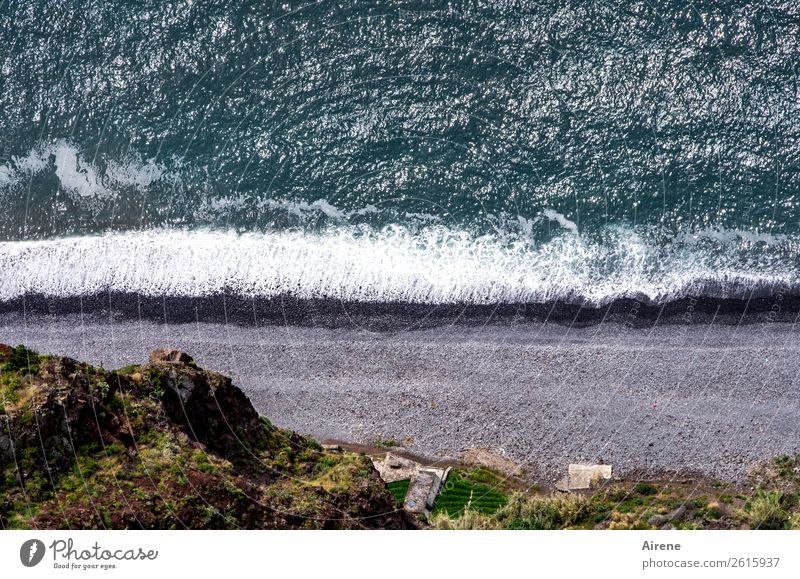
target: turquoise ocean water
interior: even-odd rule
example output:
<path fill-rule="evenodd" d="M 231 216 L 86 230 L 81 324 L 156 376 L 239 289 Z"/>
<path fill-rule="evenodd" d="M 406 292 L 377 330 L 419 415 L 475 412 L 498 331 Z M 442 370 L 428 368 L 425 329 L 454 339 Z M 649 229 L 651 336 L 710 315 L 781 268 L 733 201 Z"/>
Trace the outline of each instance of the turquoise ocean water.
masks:
<path fill-rule="evenodd" d="M 0 1 L 0 301 L 33 293 L 66 298 L 109 291 L 159 295 L 203 296 L 225 291 L 246 295 L 426 303 L 531 303 L 555 300 L 600 304 L 628 296 L 659 302 L 694 295 L 736 298 L 797 290 L 800 271 L 800 9 L 796 2 L 557 2 L 475 1 L 204 2 L 194 1 L 94 2 Z"/>

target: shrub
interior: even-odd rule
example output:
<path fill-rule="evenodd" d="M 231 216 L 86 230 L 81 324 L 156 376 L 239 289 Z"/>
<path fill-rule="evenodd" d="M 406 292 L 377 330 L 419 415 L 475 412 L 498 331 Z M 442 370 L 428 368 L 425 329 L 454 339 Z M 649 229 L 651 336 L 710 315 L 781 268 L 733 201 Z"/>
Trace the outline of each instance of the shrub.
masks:
<path fill-rule="evenodd" d="M 446 511 L 441 511 L 432 517 L 431 524 L 434 528 L 442 530 L 485 530 L 502 529 L 503 527 L 495 516 L 483 514 L 471 509 L 466 509 L 460 517 L 455 518 L 450 516 Z"/>
<path fill-rule="evenodd" d="M 29 349 L 22 345 L 13 348 L 10 355 L 2 367 L 6 371 L 28 373 L 34 374 L 38 372 L 40 357 L 37 353 Z"/>
<path fill-rule="evenodd" d="M 782 505 L 782 494 L 778 492 L 768 492 L 763 490 L 759 490 L 746 506 L 746 511 L 748 516 L 750 527 L 756 529 L 784 529 L 787 525 L 789 518 L 788 514 L 784 509 Z"/>
<path fill-rule="evenodd" d="M 654 495 L 658 492 L 657 488 L 653 485 L 648 483 L 640 482 L 635 485 L 633 489 L 638 494 L 647 496 L 648 495 Z"/>
<path fill-rule="evenodd" d="M 550 497 L 533 497 L 523 501 L 509 501 L 509 509 L 517 523 L 513 526 L 517 528 L 540 529 L 558 529 L 575 525 L 589 514 L 590 508 L 588 499 L 581 495 L 554 495 Z"/>
<path fill-rule="evenodd" d="M 590 501 L 582 495 L 555 495 L 548 497 L 527 497 L 520 493 L 513 493 L 508 499 L 507 503 L 492 514 L 482 513 L 469 507 L 465 508 L 462 515 L 456 518 L 445 511 L 435 513 L 431 523 L 436 529 L 505 529 L 528 530 L 552 530 L 573 526 L 586 520 L 591 513 Z"/>
<path fill-rule="evenodd" d="M 715 501 L 712 501 L 706 505 L 705 510 L 705 518 L 715 520 L 720 518 L 723 513 L 719 503 Z"/>

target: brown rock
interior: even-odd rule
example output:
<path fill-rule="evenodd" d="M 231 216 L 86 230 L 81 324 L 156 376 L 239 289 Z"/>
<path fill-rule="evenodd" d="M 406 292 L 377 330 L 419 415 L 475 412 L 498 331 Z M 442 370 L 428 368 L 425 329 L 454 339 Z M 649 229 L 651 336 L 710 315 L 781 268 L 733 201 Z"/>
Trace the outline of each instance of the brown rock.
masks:
<path fill-rule="evenodd" d="M 4 344 L 0 344 L 0 363 L 6 360 L 12 355 L 13 348 L 8 345 Z"/>
<path fill-rule="evenodd" d="M 252 449 L 259 445 L 264 433 L 259 416 L 249 400 L 240 389 L 233 385 L 230 378 L 212 371 L 201 370 L 195 366 L 191 357 L 177 350 L 158 350 L 150 354 L 150 367 L 144 369 L 144 373 L 158 380 L 161 393 L 161 403 L 167 415 L 173 423 L 180 426 L 189 437 L 229 456 L 248 456 Z"/>
<path fill-rule="evenodd" d="M 185 353 L 174 349 L 161 349 L 151 352 L 149 359 L 151 364 L 184 364 L 189 365 L 194 363 L 192 357 Z"/>

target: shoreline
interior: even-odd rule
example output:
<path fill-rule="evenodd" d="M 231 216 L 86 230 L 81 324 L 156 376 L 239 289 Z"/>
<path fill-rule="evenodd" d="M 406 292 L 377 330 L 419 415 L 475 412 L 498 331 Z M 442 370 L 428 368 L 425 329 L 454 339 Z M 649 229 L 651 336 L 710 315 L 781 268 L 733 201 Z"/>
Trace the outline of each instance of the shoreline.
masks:
<path fill-rule="evenodd" d="M 763 323 L 795 323 L 800 315 L 800 293 L 779 287 L 758 292 L 753 290 L 744 298 L 723 298 L 703 295 L 691 296 L 659 303 L 643 298 L 619 298 L 601 306 L 579 299 L 574 301 L 556 300 L 540 303 L 509 303 L 479 304 L 465 303 L 437 304 L 406 302 L 352 302 L 323 298 L 299 298 L 288 295 L 259 297 L 230 293 L 199 297 L 179 296 L 149 296 L 133 293 L 110 292 L 74 297 L 56 297 L 33 293 L 0 302 L 0 317 L 59 316 L 81 315 L 100 320 L 129 321 L 145 320 L 168 324 L 211 323 L 232 324 L 248 327 L 267 325 L 288 325 L 313 328 L 358 328 L 381 332 L 416 330 L 456 324 L 470 326 L 546 323 L 584 327 L 608 323 L 623 324 L 637 329 L 664 325 L 744 324 Z"/>
<path fill-rule="evenodd" d="M 202 365 L 232 376 L 260 412 L 277 424 L 320 439 L 346 440 L 361 445 L 392 438 L 401 441 L 408 451 L 440 460 L 456 459 L 466 447 L 488 448 L 530 468 L 532 478 L 548 483 L 561 477 L 568 462 L 611 463 L 620 476 L 698 476 L 733 481 L 742 480 L 750 463 L 800 450 L 800 349 L 793 324 L 704 325 L 668 325 L 639 329 L 623 324 L 600 324 L 582 328 L 548 324 L 466 326 L 454 325 L 397 333 L 377 333 L 364 329 L 281 326 L 248 327 L 204 323 L 168 325 L 149 322 L 107 321 L 72 316 L 32 317 L 1 316 L 0 342 L 25 343 L 42 352 L 66 355 L 115 369 L 139 361 L 152 349 L 170 346 L 190 353 Z"/>

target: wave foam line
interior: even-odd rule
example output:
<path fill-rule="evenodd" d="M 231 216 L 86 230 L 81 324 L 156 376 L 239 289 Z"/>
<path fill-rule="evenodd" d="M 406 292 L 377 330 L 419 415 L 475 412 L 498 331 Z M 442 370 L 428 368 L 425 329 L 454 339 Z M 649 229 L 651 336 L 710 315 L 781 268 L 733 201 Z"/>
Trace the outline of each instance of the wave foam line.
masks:
<path fill-rule="evenodd" d="M 120 160 L 108 160 L 104 171 L 95 161 L 85 158 L 76 145 L 65 139 L 57 139 L 51 143 L 31 149 L 26 156 L 15 157 L 5 164 L 0 164 L 0 190 L 18 185 L 34 175 L 51 168 L 62 189 L 74 198 L 97 198 L 101 199 L 114 197 L 119 187 L 135 187 L 139 190 L 143 190 L 163 178 L 174 181 L 174 176 L 167 173 L 166 168 L 152 160 L 144 161 L 133 156 Z"/>
<path fill-rule="evenodd" d="M 427 303 L 538 303 L 558 300 L 602 305 L 626 296 L 657 303 L 691 295 L 742 298 L 752 291 L 765 292 L 792 286 L 797 277 L 796 254 L 788 255 L 785 247 L 743 240 L 738 235 L 710 236 L 660 245 L 650 243 L 632 231 L 618 229 L 608 232 L 603 239 L 590 240 L 570 232 L 539 245 L 521 238 L 479 237 L 438 226 L 415 231 L 393 225 L 378 232 L 348 228 L 319 233 L 292 231 L 239 234 L 231 232 L 159 230 L 108 234 L 101 236 L 0 243 L 0 300 L 6 301 L 33 293 L 56 297 L 74 297 L 110 291 L 155 296 L 162 295 L 196 297 L 225 293 L 264 297 L 286 294 L 301 298 L 325 298 L 352 301 Z"/>

